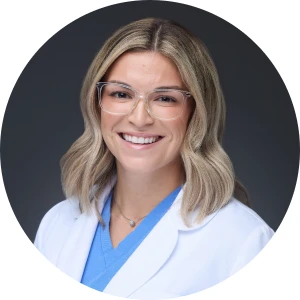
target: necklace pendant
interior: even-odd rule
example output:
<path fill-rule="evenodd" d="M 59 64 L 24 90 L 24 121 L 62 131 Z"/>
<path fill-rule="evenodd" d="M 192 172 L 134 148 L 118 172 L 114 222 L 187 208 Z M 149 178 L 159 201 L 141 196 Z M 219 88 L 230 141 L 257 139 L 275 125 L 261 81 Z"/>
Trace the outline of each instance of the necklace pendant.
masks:
<path fill-rule="evenodd" d="M 129 220 L 129 224 L 131 227 L 135 227 L 136 223 L 132 220 Z"/>

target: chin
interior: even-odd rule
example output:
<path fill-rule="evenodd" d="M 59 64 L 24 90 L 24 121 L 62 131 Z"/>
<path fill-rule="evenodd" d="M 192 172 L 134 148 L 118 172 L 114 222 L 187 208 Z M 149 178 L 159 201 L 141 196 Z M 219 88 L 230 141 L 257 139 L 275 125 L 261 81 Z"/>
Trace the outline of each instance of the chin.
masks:
<path fill-rule="evenodd" d="M 118 165 L 125 170 L 129 172 L 136 173 L 144 174 L 153 172 L 158 170 L 158 164 L 154 162 L 149 162 L 149 158 L 146 162 L 145 159 L 139 160 L 138 161 L 135 159 L 128 159 L 126 160 L 118 160 Z"/>

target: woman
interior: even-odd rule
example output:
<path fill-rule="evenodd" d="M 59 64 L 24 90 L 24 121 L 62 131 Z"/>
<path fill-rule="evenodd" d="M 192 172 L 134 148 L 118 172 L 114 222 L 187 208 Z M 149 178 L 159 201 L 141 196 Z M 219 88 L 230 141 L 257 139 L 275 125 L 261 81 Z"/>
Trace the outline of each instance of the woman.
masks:
<path fill-rule="evenodd" d="M 121 28 L 107 41 L 90 66 L 82 89 L 81 104 L 85 125 L 85 132 L 71 147 L 62 160 L 62 176 L 64 189 L 68 199 L 54 206 L 43 218 L 36 237 L 35 245 L 50 261 L 67 274 L 84 284 L 100 291 L 126 298 L 145 299 L 170 298 L 194 293 L 214 285 L 230 276 L 247 264 L 269 241 L 274 232 L 254 211 L 250 209 L 245 189 L 235 178 L 231 162 L 221 145 L 225 119 L 225 106 L 215 66 L 203 44 L 189 32 L 174 22 L 150 18 L 134 22 Z"/>

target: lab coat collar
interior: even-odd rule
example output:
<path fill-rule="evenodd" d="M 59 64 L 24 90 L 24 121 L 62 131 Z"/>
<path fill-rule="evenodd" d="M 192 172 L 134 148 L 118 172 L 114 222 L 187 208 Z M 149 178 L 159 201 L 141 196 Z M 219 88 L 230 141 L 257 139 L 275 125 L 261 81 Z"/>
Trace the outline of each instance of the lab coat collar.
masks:
<path fill-rule="evenodd" d="M 195 222 L 198 214 L 201 209 L 201 204 L 197 205 L 196 209 L 188 214 L 188 220 L 191 226 L 187 226 L 184 222 L 181 216 L 180 211 L 181 210 L 183 193 L 185 188 L 185 185 L 184 185 L 171 207 L 169 212 L 172 220 L 177 229 L 183 231 L 189 231 L 197 229 L 204 226 L 208 223 L 215 217 L 219 210 L 213 213 L 206 217 L 199 223 Z"/>
<path fill-rule="evenodd" d="M 195 221 L 200 209 L 201 209 L 201 205 L 199 204 L 194 211 L 188 214 L 188 219 L 191 226 L 188 226 L 184 223 L 180 213 L 182 202 L 183 193 L 186 186 L 186 184 L 184 184 L 170 208 L 168 212 L 170 215 L 175 227 L 179 230 L 186 231 L 197 229 L 200 227 L 204 226 L 213 219 L 219 210 L 213 213 L 206 217 L 199 224 Z M 98 210 L 101 214 L 104 204 L 104 202 L 107 197 L 116 183 L 117 179 L 117 175 L 113 176 L 113 177 L 111 182 L 107 185 L 99 199 Z M 81 213 L 79 209 L 74 210 L 74 217 L 77 218 L 79 217 Z M 93 214 L 95 215 L 95 211 Z"/>

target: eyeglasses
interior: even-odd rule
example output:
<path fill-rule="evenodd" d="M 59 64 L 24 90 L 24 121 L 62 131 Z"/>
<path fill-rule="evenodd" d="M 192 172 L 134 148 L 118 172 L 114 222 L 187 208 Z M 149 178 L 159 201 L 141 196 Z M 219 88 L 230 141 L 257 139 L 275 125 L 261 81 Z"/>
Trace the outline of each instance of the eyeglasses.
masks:
<path fill-rule="evenodd" d="M 112 82 L 99 82 L 96 84 L 98 92 L 98 99 L 101 109 L 108 113 L 116 115 L 128 115 L 135 109 L 140 99 L 145 100 L 145 107 L 148 113 L 154 118 L 162 120 L 170 120 L 178 118 L 182 113 L 187 98 L 191 96 L 190 92 L 173 89 L 156 89 L 146 94 L 142 94 L 130 87 L 124 84 Z"/>

